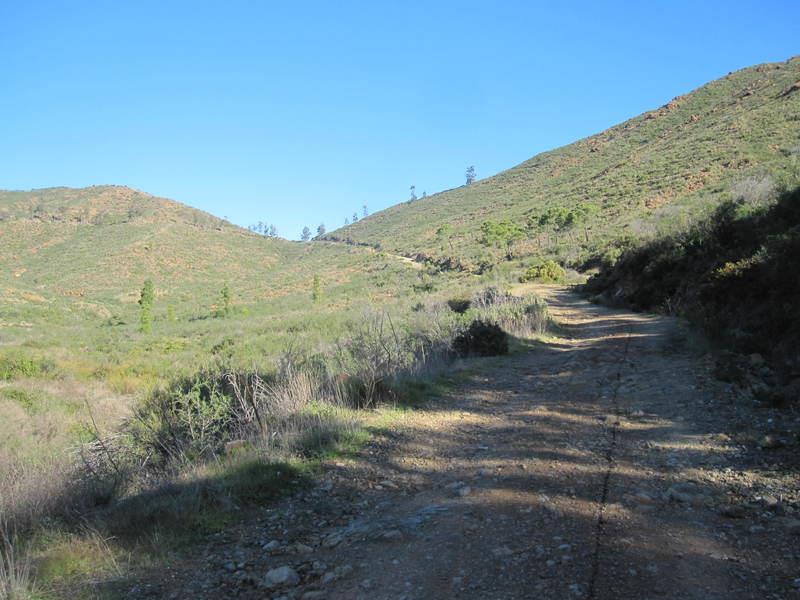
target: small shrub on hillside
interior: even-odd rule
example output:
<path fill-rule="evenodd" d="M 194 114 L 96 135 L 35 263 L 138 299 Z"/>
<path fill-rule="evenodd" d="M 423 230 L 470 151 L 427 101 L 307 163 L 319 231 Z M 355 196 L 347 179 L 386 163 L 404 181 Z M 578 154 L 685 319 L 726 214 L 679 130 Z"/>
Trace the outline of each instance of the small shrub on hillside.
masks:
<path fill-rule="evenodd" d="M 225 434 L 233 426 L 234 410 L 231 397 L 225 393 L 223 376 L 217 374 L 202 372 L 193 377 L 176 381 L 167 388 L 154 391 L 137 410 L 133 433 L 140 445 L 159 454 L 168 460 L 194 460 L 214 453 L 222 443 Z"/>
<path fill-rule="evenodd" d="M 435 286 L 433 281 L 431 277 L 424 274 L 425 273 L 420 273 L 418 281 L 411 286 L 413 290 L 419 293 L 427 293 L 431 292 L 435 290 Z"/>
<path fill-rule="evenodd" d="M 220 291 L 219 298 L 214 316 L 218 318 L 223 318 L 229 316 L 231 309 L 231 303 L 232 297 L 230 287 L 226 281 Z"/>
<path fill-rule="evenodd" d="M 453 342 L 453 349 L 461 356 L 495 356 L 508 354 L 509 349 L 507 333 L 497 324 L 480 320 L 474 320 L 466 330 L 457 336 Z"/>
<path fill-rule="evenodd" d="M 536 227 L 551 227 L 557 230 L 563 230 L 585 222 L 596 212 L 596 208 L 592 205 L 581 203 L 571 209 L 562 206 L 549 208 L 541 214 L 532 214 L 528 219 L 528 226 L 531 230 Z"/>
<path fill-rule="evenodd" d="M 412 345 L 403 333 L 397 329 L 391 319 L 385 315 L 375 315 L 353 325 L 351 332 L 347 337 L 339 340 L 334 358 L 336 368 L 344 385 L 348 388 L 349 395 L 359 406 L 369 406 L 381 398 L 387 391 L 386 381 L 401 370 L 411 368 L 415 359 Z"/>
<path fill-rule="evenodd" d="M 734 184 L 731 188 L 731 195 L 734 200 L 754 206 L 764 206 L 775 198 L 777 189 L 775 183 L 769 176 L 761 178 L 749 177 L 744 179 Z"/>
<path fill-rule="evenodd" d="M 39 377 L 51 375 L 55 372 L 55 367 L 53 363 L 45 359 L 31 357 L 16 352 L 0 355 L 0 381 L 6 381 L 19 378 L 28 377 Z"/>
<path fill-rule="evenodd" d="M 521 239 L 525 236 L 525 230 L 514 222 L 510 221 L 495 222 L 493 221 L 486 221 L 480 226 L 481 236 L 479 240 L 484 246 L 509 247 L 515 241 Z"/>
<path fill-rule="evenodd" d="M 520 278 L 520 282 L 528 282 L 537 281 L 545 283 L 555 283 L 562 282 L 566 276 L 566 272 L 559 264 L 552 260 L 548 260 L 539 264 L 530 266 L 523 274 Z"/>
<path fill-rule="evenodd" d="M 423 370 L 437 369 L 443 362 L 447 362 L 452 356 L 452 341 L 465 327 L 465 316 L 454 312 L 440 305 L 433 305 L 426 308 L 425 312 L 418 315 L 409 325 L 409 338 L 413 344 L 413 353 L 417 358 L 416 367 L 406 374 L 411 376 Z"/>

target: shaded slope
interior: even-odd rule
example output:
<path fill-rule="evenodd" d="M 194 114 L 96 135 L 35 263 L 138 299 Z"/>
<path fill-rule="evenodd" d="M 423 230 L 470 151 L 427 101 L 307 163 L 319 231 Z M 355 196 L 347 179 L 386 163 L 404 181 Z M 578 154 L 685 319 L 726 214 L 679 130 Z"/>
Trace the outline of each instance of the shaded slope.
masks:
<path fill-rule="evenodd" d="M 613 265 L 607 265 L 587 283 L 587 290 L 619 303 L 624 302 L 638 309 L 677 313 L 691 318 L 716 339 L 741 352 L 762 354 L 778 371 L 788 385 L 784 400 L 796 401 L 800 383 L 800 353 L 796 344 L 800 336 L 800 279 L 797 275 L 800 264 L 800 187 L 781 195 L 774 204 L 753 204 L 742 198 L 722 204 L 711 218 L 678 235 L 662 238 L 629 250 Z M 772 386 L 779 382 L 776 378 L 767 377 Z"/>

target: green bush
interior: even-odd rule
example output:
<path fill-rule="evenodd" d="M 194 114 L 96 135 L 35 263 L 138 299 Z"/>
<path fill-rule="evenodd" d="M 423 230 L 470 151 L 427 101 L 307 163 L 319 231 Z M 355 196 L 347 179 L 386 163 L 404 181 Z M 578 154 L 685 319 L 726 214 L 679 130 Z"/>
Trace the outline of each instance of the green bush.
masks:
<path fill-rule="evenodd" d="M 525 233 L 523 228 L 511 221 L 493 222 L 495 221 L 486 221 L 481 226 L 480 230 L 481 232 L 480 243 L 486 246 L 494 246 L 498 247 L 505 246 L 509 246 L 515 241 L 524 237 Z"/>
<path fill-rule="evenodd" d="M 219 298 L 214 316 L 220 318 L 228 317 L 231 312 L 231 306 L 232 296 L 229 284 L 226 281 L 220 291 Z"/>
<path fill-rule="evenodd" d="M 466 317 L 494 323 L 508 333 L 521 337 L 540 335 L 546 332 L 550 320 L 546 303 L 534 294 L 523 297 L 513 296 L 495 287 L 489 287 L 477 293 L 473 296 L 470 309 L 466 313 Z"/>
<path fill-rule="evenodd" d="M 549 208 L 543 213 L 539 215 L 532 215 L 528 220 L 528 227 L 532 229 L 537 226 L 542 227 L 550 226 L 557 230 L 563 230 L 583 223 L 596 212 L 596 208 L 592 205 L 581 203 L 571 209 L 562 206 Z"/>
<path fill-rule="evenodd" d="M 555 283 L 562 282 L 566 276 L 566 272 L 559 264 L 552 260 L 548 260 L 542 263 L 530 266 L 523 274 L 520 278 L 520 282 L 528 282 L 537 281 L 545 283 Z"/>
<path fill-rule="evenodd" d="M 140 306 L 140 331 L 143 333 L 150 333 L 152 330 L 153 316 L 153 311 L 155 296 L 154 283 L 148 278 L 144 283 L 138 302 Z"/>
<path fill-rule="evenodd" d="M 55 368 L 53 363 L 44 359 L 32 357 L 16 352 L 0 355 L 0 381 L 7 381 L 24 377 L 40 377 L 54 374 Z"/>
<path fill-rule="evenodd" d="M 167 460 L 189 461 L 213 454 L 219 449 L 234 422 L 234 405 L 232 395 L 226 393 L 224 375 L 202 372 L 190 378 L 180 379 L 172 383 L 165 389 L 156 390 L 144 401 L 135 414 L 133 429 L 134 436 L 144 449 L 156 452 Z"/>

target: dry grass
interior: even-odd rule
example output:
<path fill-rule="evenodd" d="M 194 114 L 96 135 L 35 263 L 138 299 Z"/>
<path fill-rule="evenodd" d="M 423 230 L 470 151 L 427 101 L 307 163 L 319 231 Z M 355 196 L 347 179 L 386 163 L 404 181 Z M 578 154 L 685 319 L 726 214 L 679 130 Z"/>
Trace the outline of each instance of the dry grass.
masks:
<path fill-rule="evenodd" d="M 35 592 L 34 580 L 31 575 L 31 558 L 27 547 L 20 541 L 13 526 L 6 518 L 4 514 L 0 511 L 0 600 L 21 600 L 31 598 Z"/>
<path fill-rule="evenodd" d="M 9 382 L 0 382 L 0 410 L 5 418 L 0 421 L 0 439 L 5 440 L 0 449 L 0 465 L 12 463 L 35 463 L 61 453 L 78 443 L 90 440 L 96 435 L 93 429 L 93 419 L 102 435 L 116 428 L 129 413 L 133 400 L 133 396 L 116 394 L 100 382 L 82 382 L 70 377 L 60 377 L 55 379 L 19 379 Z"/>
<path fill-rule="evenodd" d="M 65 491 L 72 488 L 74 468 L 68 457 L 56 455 L 34 464 L 16 463 L 6 463 L 0 467 L 0 516 L 16 530 L 24 530 L 45 516 L 62 514 L 65 508 Z"/>

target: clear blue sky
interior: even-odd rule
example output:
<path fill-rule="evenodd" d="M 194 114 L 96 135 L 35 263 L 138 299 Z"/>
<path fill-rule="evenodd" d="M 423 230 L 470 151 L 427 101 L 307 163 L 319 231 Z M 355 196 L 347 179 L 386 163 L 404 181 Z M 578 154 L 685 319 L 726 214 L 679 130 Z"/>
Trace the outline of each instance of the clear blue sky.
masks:
<path fill-rule="evenodd" d="M 800 52 L 800 4 L 797 0 L 745 2 L 619 2 L 609 9 L 604 2 L 240 2 L 48 2 L 0 0 L 0 188 L 13 189 L 117 183 L 174 198 L 244 225 L 260 220 L 275 223 L 283 236 L 297 238 L 303 225 L 324 222 L 331 231 L 365 203 L 373 211 L 407 199 L 410 184 L 430 193 L 462 184 L 465 167 L 474 163 L 480 179 L 512 166 L 539 152 L 571 142 L 656 106 L 733 70 L 761 62 L 784 60 Z"/>

